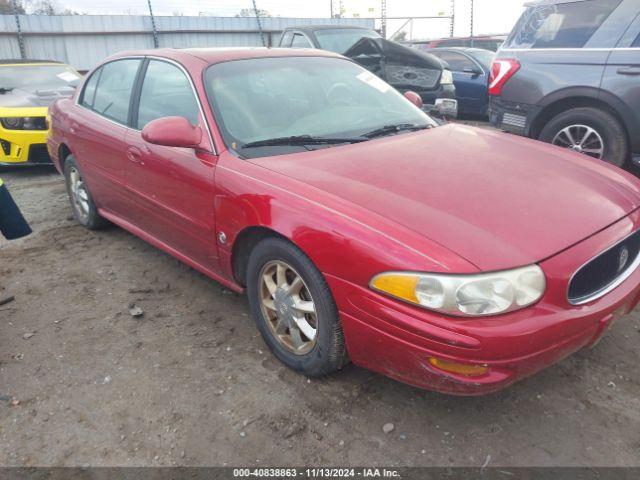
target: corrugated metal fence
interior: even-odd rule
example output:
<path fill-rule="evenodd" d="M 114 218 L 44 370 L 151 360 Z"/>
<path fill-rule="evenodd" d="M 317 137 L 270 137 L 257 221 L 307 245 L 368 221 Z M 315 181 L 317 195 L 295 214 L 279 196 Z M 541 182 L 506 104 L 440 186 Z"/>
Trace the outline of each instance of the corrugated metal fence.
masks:
<path fill-rule="evenodd" d="M 147 16 L 82 15 L 70 16 L 20 15 L 19 19 L 27 58 L 63 61 L 80 70 L 87 70 L 107 56 L 123 50 L 150 49 L 154 47 L 151 17 Z M 159 47 L 187 48 L 193 47 L 261 46 L 262 42 L 255 17 L 193 17 L 183 16 L 161 17 L 155 16 Z M 374 19 L 280 18 L 260 18 L 267 45 L 277 45 L 281 31 L 289 26 L 315 24 L 343 24 L 374 27 Z M 15 17 L 11 15 L 0 15 L 0 59 L 20 59 L 20 50 Z"/>

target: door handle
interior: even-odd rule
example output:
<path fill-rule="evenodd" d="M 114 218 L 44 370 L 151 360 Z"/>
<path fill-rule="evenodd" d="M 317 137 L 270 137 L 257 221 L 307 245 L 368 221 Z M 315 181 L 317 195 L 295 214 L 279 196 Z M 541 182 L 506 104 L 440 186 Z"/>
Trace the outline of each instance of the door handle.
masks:
<path fill-rule="evenodd" d="M 624 68 L 619 68 L 617 71 L 618 74 L 629 75 L 640 75 L 640 68 L 638 67 L 622 67 Z"/>
<path fill-rule="evenodd" d="M 126 154 L 127 158 L 132 162 L 136 164 L 143 165 L 144 165 L 144 161 L 142 159 L 142 154 L 138 148 L 134 147 L 129 147 Z"/>

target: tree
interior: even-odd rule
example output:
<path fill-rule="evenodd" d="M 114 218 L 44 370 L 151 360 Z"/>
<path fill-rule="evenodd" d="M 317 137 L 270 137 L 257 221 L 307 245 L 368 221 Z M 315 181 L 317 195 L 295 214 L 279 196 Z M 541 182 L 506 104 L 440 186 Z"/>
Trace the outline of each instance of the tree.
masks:
<path fill-rule="evenodd" d="M 397 33 L 393 36 L 391 40 L 397 42 L 402 42 L 406 41 L 407 33 L 407 32 L 403 30 Z"/>
<path fill-rule="evenodd" d="M 31 14 L 38 15 L 55 15 L 59 13 L 56 5 L 53 0 L 31 0 L 29 9 Z"/>
<path fill-rule="evenodd" d="M 256 15 L 254 9 L 250 8 L 244 8 L 235 16 L 238 17 L 255 17 Z M 258 9 L 258 16 L 261 17 L 271 17 L 271 14 L 267 11 L 262 9 Z"/>
<path fill-rule="evenodd" d="M 4 14 L 9 15 L 14 14 L 13 5 L 12 0 L 0 0 L 0 14 Z M 21 0 L 16 0 L 16 9 L 18 14 L 26 14 L 24 7 Z"/>

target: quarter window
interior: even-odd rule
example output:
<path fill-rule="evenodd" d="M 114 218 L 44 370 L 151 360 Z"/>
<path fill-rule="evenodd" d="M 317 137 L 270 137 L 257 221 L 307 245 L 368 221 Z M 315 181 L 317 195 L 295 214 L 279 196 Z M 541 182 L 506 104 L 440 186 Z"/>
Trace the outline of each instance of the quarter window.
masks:
<path fill-rule="evenodd" d="M 123 124 L 127 124 L 131 95 L 140 63 L 140 59 L 124 59 L 111 62 L 104 65 L 101 69 L 102 71 L 100 75 L 95 93 L 92 109 L 101 115 Z"/>
<path fill-rule="evenodd" d="M 283 35 L 280 43 L 281 47 L 290 47 L 293 35 L 291 31 L 286 31 Z"/>
<path fill-rule="evenodd" d="M 301 34 L 294 34 L 291 46 L 293 48 L 312 48 L 312 46 L 306 38 Z"/>
<path fill-rule="evenodd" d="M 632 45 L 633 48 L 637 48 L 640 47 L 640 35 L 638 35 L 638 36 L 635 40 Z"/>
<path fill-rule="evenodd" d="M 194 125 L 198 125 L 199 107 L 190 83 L 184 72 L 174 65 L 166 62 L 151 60 L 147 68 L 141 91 L 136 126 L 140 130 L 147 124 L 156 119 L 169 116 L 180 116 L 186 118 Z"/>
<path fill-rule="evenodd" d="M 585 0 L 568 3 L 546 4 L 529 7 L 522 15 L 508 41 L 508 48 L 582 48 L 619 4 L 622 0 Z"/>
<path fill-rule="evenodd" d="M 100 78 L 101 68 L 93 72 L 93 73 L 85 85 L 83 93 L 82 98 L 81 104 L 88 108 L 93 108 L 94 101 L 96 88 L 99 78 Z"/>

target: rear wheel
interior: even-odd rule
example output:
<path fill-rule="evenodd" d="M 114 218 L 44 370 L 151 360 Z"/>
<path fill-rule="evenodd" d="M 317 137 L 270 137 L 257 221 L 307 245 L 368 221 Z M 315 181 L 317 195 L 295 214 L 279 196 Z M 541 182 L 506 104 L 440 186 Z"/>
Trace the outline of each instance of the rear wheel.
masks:
<path fill-rule="evenodd" d="M 322 275 L 308 257 L 291 243 L 279 238 L 268 238 L 257 245 L 250 255 L 247 274 L 247 291 L 253 316 L 264 339 L 276 357 L 289 367 L 308 376 L 318 376 L 330 373 L 342 367 L 346 360 L 344 340 L 336 306 L 328 286 Z"/>
<path fill-rule="evenodd" d="M 85 227 L 92 230 L 98 229 L 105 226 L 109 223 L 98 214 L 96 206 L 92 198 L 81 172 L 73 155 L 69 155 L 66 159 L 64 165 L 64 172 L 67 192 L 74 216 L 79 223 Z"/>
<path fill-rule="evenodd" d="M 542 129 L 538 139 L 562 147 L 602 160 L 620 167 L 626 162 L 628 155 L 628 148 L 626 132 L 618 120 L 608 112 L 590 107 L 573 108 L 554 117 Z"/>

